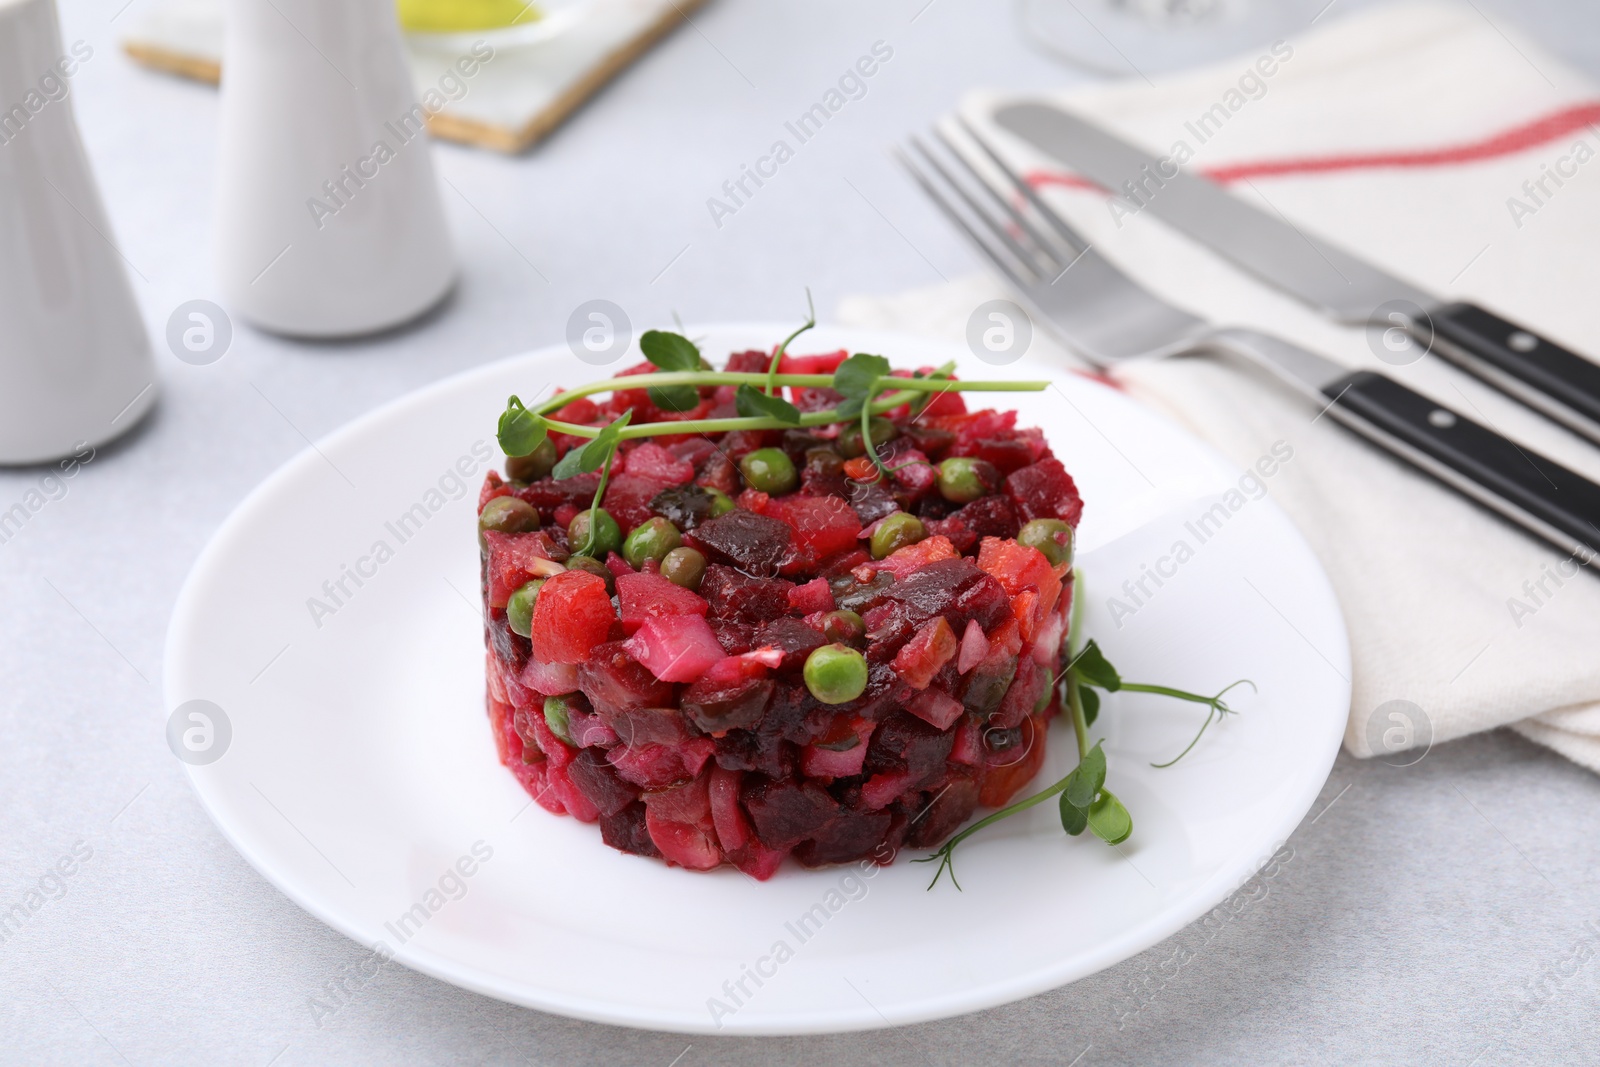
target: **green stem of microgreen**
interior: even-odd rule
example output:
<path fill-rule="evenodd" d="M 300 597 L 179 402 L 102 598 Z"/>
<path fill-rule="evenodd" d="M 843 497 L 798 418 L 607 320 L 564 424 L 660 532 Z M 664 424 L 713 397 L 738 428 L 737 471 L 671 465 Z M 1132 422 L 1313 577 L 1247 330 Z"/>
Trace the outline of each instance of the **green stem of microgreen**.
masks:
<path fill-rule="evenodd" d="M 764 373 L 698 371 L 666 372 L 600 380 L 558 394 L 531 409 L 536 414 L 545 415 L 583 397 L 633 388 L 681 385 L 701 386 L 740 385 L 763 387 L 768 384 L 769 375 Z M 896 378 L 891 381 L 898 393 L 912 393 L 954 391 L 973 392 L 1040 392 L 1050 387 L 1047 381 L 986 381 L 974 382 Z M 770 377 L 773 385 L 806 388 L 832 388 L 833 375 L 778 375 Z M 905 403 L 910 398 L 904 397 L 898 403 Z"/>
<path fill-rule="evenodd" d="M 947 869 L 954 884 L 960 889 L 953 867 L 953 852 L 962 841 L 991 825 L 1019 812 L 1026 810 L 1056 796 L 1066 789 L 1072 777 L 1070 773 L 1043 791 L 999 810 L 972 825 L 952 838 L 934 854 L 916 859 L 912 862 L 926 862 L 939 859 L 940 865 L 928 889 L 932 890 Z"/>
<path fill-rule="evenodd" d="M 1149 693 L 1207 705 L 1209 710 L 1206 718 L 1190 743 L 1174 758 L 1163 763 L 1151 763 L 1152 767 L 1162 769 L 1172 766 L 1184 757 L 1194 748 L 1213 721 L 1235 713 L 1222 699 L 1231 690 L 1241 685 L 1249 685 L 1254 692 L 1257 686 L 1247 679 L 1242 679 L 1225 688 L 1214 696 L 1208 697 L 1160 686 L 1132 683 L 1124 683 L 1121 688 L 1126 691 Z"/>
<path fill-rule="evenodd" d="M 806 292 L 808 303 L 808 320 L 787 337 L 776 349 L 769 365 L 765 393 L 769 396 L 775 395 L 777 372 L 782 359 L 789 345 L 802 334 L 816 326 L 816 316 L 811 292 L 808 286 Z"/>
<path fill-rule="evenodd" d="M 589 535 L 584 547 L 578 554 L 582 555 L 591 555 L 598 533 L 599 523 L 596 521 L 616 456 L 616 449 L 613 448 L 601 468 L 601 476 L 591 506 L 589 517 Z"/>

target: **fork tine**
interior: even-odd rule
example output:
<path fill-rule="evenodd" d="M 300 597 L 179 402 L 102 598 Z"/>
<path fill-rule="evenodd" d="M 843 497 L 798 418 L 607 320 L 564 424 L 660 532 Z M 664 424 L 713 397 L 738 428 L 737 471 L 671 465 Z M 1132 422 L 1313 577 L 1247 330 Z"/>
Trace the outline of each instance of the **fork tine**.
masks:
<path fill-rule="evenodd" d="M 961 200 L 972 214 L 986 226 L 1017 260 L 1031 266 L 1035 265 L 1035 257 L 1009 233 L 1003 223 L 984 208 L 967 190 L 964 183 L 960 181 L 940 162 L 920 139 L 913 136 L 909 141 L 926 163 Z"/>
<path fill-rule="evenodd" d="M 1057 270 L 1067 262 L 1055 242 L 1047 238 L 1017 206 L 1007 199 L 988 177 L 980 172 L 965 150 L 941 127 L 935 127 L 935 134 L 972 181 L 982 188 L 995 205 L 1019 227 L 1044 254 L 1052 271 Z"/>
<path fill-rule="evenodd" d="M 1022 290 L 1034 283 L 1032 279 L 1024 278 L 1009 260 L 1008 256 L 995 248 L 968 221 L 931 179 L 924 174 L 908 155 L 897 147 L 893 151 L 897 160 L 941 212 L 978 247 L 1007 278 Z M 1024 260 L 1022 266 L 1032 268 Z"/>
<path fill-rule="evenodd" d="M 979 134 L 964 117 L 958 116 L 957 120 L 968 137 L 974 142 L 1061 237 L 1081 253 L 1089 247 L 1089 242 L 1053 209 L 1049 207 L 1028 182 L 1013 170 Z"/>

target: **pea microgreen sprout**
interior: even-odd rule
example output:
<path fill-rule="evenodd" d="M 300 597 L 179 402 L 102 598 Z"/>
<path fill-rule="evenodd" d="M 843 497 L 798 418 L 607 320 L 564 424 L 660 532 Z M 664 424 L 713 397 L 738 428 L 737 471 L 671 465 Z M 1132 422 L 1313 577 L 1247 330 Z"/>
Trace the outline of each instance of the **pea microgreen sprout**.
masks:
<path fill-rule="evenodd" d="M 1124 682 L 1093 639 L 1076 652 L 1069 650 L 1068 664 L 1053 684 L 1061 684 L 1081 759 L 1073 771 L 1046 789 L 991 814 L 951 838 L 938 851 L 914 862 L 940 861 L 929 889 L 934 887 L 947 869 L 958 889 L 953 863 L 954 850 L 966 839 L 992 824 L 1057 797 L 1061 823 L 1065 833 L 1075 837 L 1087 830 L 1111 846 L 1121 845 L 1133 833 L 1133 820 L 1121 801 L 1105 785 L 1107 765 L 1101 741 L 1090 746 L 1088 730 L 1098 716 L 1099 698 L 1094 689 L 1155 694 L 1208 705 L 1211 710 L 1200 731 L 1179 756 L 1155 767 L 1169 767 L 1191 751 L 1213 719 L 1234 713 L 1221 699 L 1228 691 L 1249 681 L 1236 682 L 1212 698 L 1168 687 Z M 1080 633 L 1082 599 L 1076 599 L 1070 634 Z M 1082 572 L 1075 572 L 1075 587 L 1082 589 Z"/>

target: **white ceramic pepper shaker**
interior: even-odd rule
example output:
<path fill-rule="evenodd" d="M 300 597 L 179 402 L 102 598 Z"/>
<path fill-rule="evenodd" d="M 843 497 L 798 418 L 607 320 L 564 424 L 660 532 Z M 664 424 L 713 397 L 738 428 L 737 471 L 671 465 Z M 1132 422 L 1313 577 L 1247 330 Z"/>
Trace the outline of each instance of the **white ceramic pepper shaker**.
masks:
<path fill-rule="evenodd" d="M 432 164 L 424 113 L 416 101 L 393 0 L 229 0 L 223 67 L 217 239 L 221 288 L 230 309 L 265 330 L 306 337 L 352 336 L 384 330 L 415 318 L 443 299 L 456 277 L 455 261 Z"/>
<path fill-rule="evenodd" d="M 63 47 L 54 0 L 0 0 L 0 464 L 42 463 L 112 439 L 135 425 L 156 401 L 155 372 L 147 334 L 81 142 L 70 99 L 72 80 L 95 53 L 86 41 Z"/>

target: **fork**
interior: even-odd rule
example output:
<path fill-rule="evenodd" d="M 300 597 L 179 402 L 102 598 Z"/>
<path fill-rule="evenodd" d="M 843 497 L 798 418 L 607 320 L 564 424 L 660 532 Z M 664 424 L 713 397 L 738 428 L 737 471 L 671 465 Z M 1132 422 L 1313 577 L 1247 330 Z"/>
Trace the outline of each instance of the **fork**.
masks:
<path fill-rule="evenodd" d="M 1108 374 L 1123 362 L 1207 353 L 1235 356 L 1287 384 L 1348 429 L 1564 551 L 1589 562 L 1600 543 L 1600 485 L 1376 372 L 1348 370 L 1315 352 L 1254 329 L 1214 325 L 1150 292 L 1102 255 L 1037 193 L 968 122 L 960 119 L 962 137 L 980 158 L 940 127 L 935 147 L 916 137 L 895 154 L 917 184 L 1013 285 L 1024 306 L 1087 363 Z"/>

